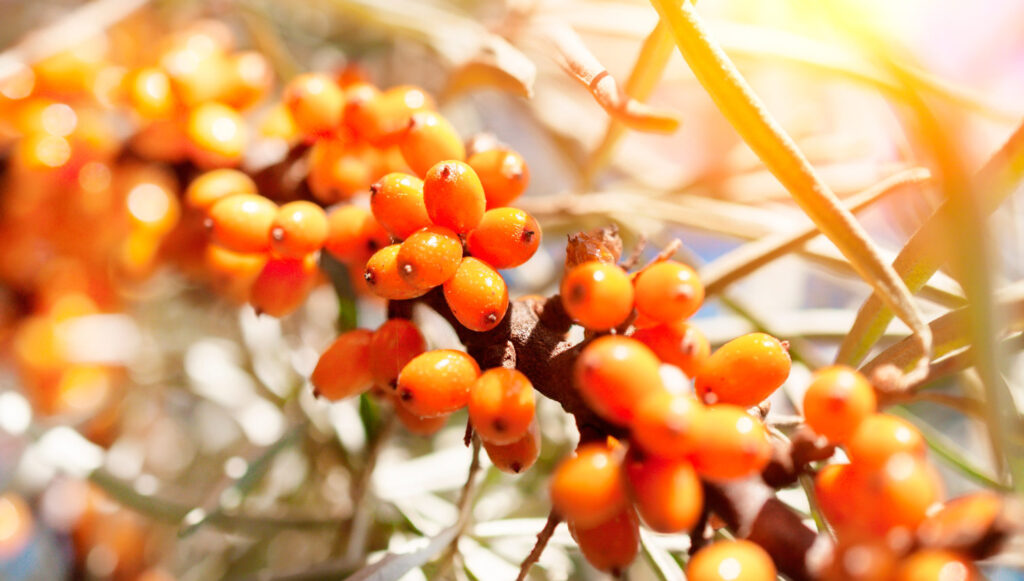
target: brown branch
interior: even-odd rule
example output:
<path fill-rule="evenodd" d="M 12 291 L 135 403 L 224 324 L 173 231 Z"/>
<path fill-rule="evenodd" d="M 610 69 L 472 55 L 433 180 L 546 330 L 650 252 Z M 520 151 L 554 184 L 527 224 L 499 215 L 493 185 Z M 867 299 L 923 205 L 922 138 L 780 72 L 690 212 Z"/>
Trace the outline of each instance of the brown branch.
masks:
<path fill-rule="evenodd" d="M 524 581 L 532 566 L 539 561 L 539 559 L 558 525 L 562 520 L 561 516 L 553 510 L 550 513 L 544 526 L 538 534 L 536 543 L 522 563 L 516 581 Z"/>

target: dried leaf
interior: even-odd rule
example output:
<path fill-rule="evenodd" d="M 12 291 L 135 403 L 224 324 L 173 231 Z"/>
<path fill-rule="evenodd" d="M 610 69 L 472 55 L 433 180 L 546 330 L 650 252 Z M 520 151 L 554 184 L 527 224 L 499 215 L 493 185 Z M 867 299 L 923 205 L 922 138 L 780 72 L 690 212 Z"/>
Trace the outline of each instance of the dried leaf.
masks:
<path fill-rule="evenodd" d="M 519 50 L 497 35 L 490 34 L 483 37 L 477 53 L 472 56 L 453 70 L 441 95 L 442 99 L 448 99 L 471 90 L 481 88 L 495 88 L 527 99 L 533 96 L 533 87 L 536 77 L 536 66 Z"/>

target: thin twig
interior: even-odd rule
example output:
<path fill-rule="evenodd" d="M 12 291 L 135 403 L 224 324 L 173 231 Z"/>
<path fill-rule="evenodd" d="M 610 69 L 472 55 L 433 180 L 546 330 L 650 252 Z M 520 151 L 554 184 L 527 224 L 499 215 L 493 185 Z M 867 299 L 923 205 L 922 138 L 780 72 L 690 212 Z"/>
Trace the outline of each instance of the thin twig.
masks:
<path fill-rule="evenodd" d="M 366 545 L 373 503 L 369 501 L 370 486 L 374 470 L 381 453 L 393 434 L 397 423 L 396 415 L 392 413 L 385 417 L 367 452 L 366 461 L 358 477 L 353 483 L 350 491 L 354 513 L 347 523 L 347 535 L 340 535 L 339 541 L 347 539 L 346 548 L 342 562 L 348 566 L 353 566 L 362 559 L 366 552 Z"/>
<path fill-rule="evenodd" d="M 472 459 L 469 467 L 466 481 L 461 491 L 457 505 L 458 517 L 456 524 L 458 529 L 440 562 L 440 566 L 435 573 L 435 578 L 443 578 L 452 567 L 454 558 L 458 551 L 458 542 L 469 523 L 471 515 L 471 511 L 477 485 L 477 476 L 481 468 L 480 455 L 482 442 L 478 434 L 472 433 Z"/>
<path fill-rule="evenodd" d="M 544 526 L 537 536 L 537 540 L 530 552 L 522 562 L 516 581 L 524 581 L 527 575 L 534 564 L 538 562 L 540 557 L 558 525 L 562 521 L 562 517 L 553 510 L 549 514 L 546 522 Z"/>

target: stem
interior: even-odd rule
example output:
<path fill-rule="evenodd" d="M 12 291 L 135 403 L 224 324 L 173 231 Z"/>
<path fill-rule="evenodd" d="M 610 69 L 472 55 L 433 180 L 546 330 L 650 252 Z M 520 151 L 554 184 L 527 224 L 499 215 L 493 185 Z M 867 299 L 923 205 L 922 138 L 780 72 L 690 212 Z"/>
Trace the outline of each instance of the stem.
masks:
<path fill-rule="evenodd" d="M 537 536 L 537 540 L 534 546 L 521 564 L 519 574 L 516 581 L 524 581 L 529 571 L 534 564 L 538 562 L 540 557 L 547 545 L 556 528 L 562 520 L 561 516 L 553 510 L 549 514 L 546 523 Z"/>
<path fill-rule="evenodd" d="M 393 412 L 384 419 L 371 443 L 367 453 L 366 462 L 359 474 L 357 480 L 353 482 L 350 493 L 354 512 L 351 519 L 347 523 L 347 534 L 339 535 L 339 541 L 348 538 L 342 562 L 349 566 L 353 566 L 362 559 L 366 552 L 366 546 L 368 539 L 369 526 L 371 522 L 373 503 L 370 497 L 372 475 L 381 453 L 393 434 L 398 421 Z"/>

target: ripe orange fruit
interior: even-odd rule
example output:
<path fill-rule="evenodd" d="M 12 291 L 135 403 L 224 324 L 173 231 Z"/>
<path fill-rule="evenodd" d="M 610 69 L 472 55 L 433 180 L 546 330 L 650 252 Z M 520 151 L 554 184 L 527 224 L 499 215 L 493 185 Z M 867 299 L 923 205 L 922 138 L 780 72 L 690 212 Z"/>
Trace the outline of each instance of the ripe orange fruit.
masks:
<path fill-rule="evenodd" d="M 238 253 L 257 253 L 269 251 L 271 247 L 270 229 L 278 210 L 276 203 L 256 194 L 237 194 L 220 199 L 210 209 L 208 223 L 212 242 Z"/>
<path fill-rule="evenodd" d="M 804 396 L 803 405 L 804 414 L 807 424 L 817 433 L 824 436 L 834 443 L 843 443 L 851 437 L 859 424 L 867 417 L 875 412 L 877 401 L 873 387 L 858 371 L 845 366 L 832 366 L 817 370 Z"/>
<path fill-rule="evenodd" d="M 701 443 L 691 456 L 694 466 L 702 477 L 714 480 L 727 480 L 745 477 L 760 472 L 769 462 L 771 455 L 771 448 L 766 429 L 761 421 L 747 414 L 743 408 L 728 404 L 719 404 L 705 408 L 698 418 L 694 431 Z"/>
<path fill-rule="evenodd" d="M 621 472 L 623 459 L 620 450 L 613 450 L 603 443 L 590 443 L 579 446 L 575 455 L 563 460 L 552 474 L 549 490 L 553 508 L 567 520 L 583 528 L 592 528 L 613 517 L 629 505 L 625 483 Z"/>
<path fill-rule="evenodd" d="M 378 222 L 396 238 L 402 239 L 431 224 L 424 201 L 424 184 L 422 180 L 411 175 L 399 173 L 389 173 L 371 186 L 371 209 Z"/>
<path fill-rule="evenodd" d="M 324 210 L 311 202 L 300 200 L 285 204 L 279 208 L 271 225 L 270 233 L 272 249 L 280 256 L 292 258 L 301 258 L 322 249 L 328 234 L 328 222 Z"/>
<path fill-rule="evenodd" d="M 399 143 L 400 150 L 408 166 L 419 176 L 425 176 L 430 168 L 440 162 L 447 160 L 464 160 L 466 152 L 462 140 L 453 126 L 439 113 L 432 111 L 420 111 L 412 114 L 409 124 Z"/>
<path fill-rule="evenodd" d="M 691 463 L 687 460 L 671 460 L 653 457 L 639 458 L 634 455 L 627 455 L 625 463 L 625 472 L 636 508 L 645 524 L 654 531 L 665 533 L 688 531 L 696 524 L 703 507 L 703 491 L 701 483 Z"/>
<path fill-rule="evenodd" d="M 677 366 L 689 377 L 695 377 L 711 353 L 710 345 L 704 334 L 697 326 L 685 321 L 679 321 L 672 323 L 655 325 L 637 329 L 631 336 L 651 348 L 663 362 Z"/>
<path fill-rule="evenodd" d="M 530 176 L 527 164 L 518 153 L 507 148 L 500 147 L 475 153 L 466 161 L 476 172 L 484 188 L 488 209 L 506 206 L 520 196 L 525 190 L 529 183 Z"/>
<path fill-rule="evenodd" d="M 627 505 L 621 508 L 618 513 L 592 526 L 583 526 L 573 520 L 568 523 L 570 532 L 587 561 L 596 569 L 609 572 L 618 577 L 638 555 L 640 538 L 639 521 L 633 508 Z"/>
<path fill-rule="evenodd" d="M 487 264 L 473 257 L 464 257 L 455 272 L 443 285 L 444 296 L 447 304 L 458 321 L 468 329 L 479 332 L 483 332 L 492 329 L 502 322 L 509 307 L 508 289 L 501 275 Z"/>
<path fill-rule="evenodd" d="M 409 284 L 417 288 L 429 289 L 441 284 L 451 278 L 459 268 L 463 255 L 462 241 L 454 231 L 440 226 L 428 226 L 406 238 L 401 244 L 397 257 L 399 273 Z"/>
<path fill-rule="evenodd" d="M 695 388 L 699 397 L 707 404 L 727 403 L 745 407 L 757 405 L 784 383 L 790 372 L 791 360 L 786 348 L 778 339 L 763 333 L 750 333 L 727 342 L 707 358 L 696 376 Z"/>
<path fill-rule="evenodd" d="M 470 253 L 497 269 L 513 268 L 524 263 L 534 255 L 541 241 L 541 229 L 536 220 L 523 210 L 512 208 L 496 208 L 485 212 L 476 228 L 469 232 L 467 239 L 467 246 Z"/>
<path fill-rule="evenodd" d="M 443 349 L 424 352 L 412 359 L 402 370 L 398 377 L 396 391 L 397 399 L 411 412 L 422 417 L 431 417 L 451 413 L 465 406 L 468 401 L 470 389 L 481 373 L 475 360 L 465 352 Z"/>
<path fill-rule="evenodd" d="M 370 349 L 373 332 L 367 329 L 356 329 L 342 334 L 329 346 L 321 356 L 310 378 L 316 395 L 335 401 L 361 393 L 369 389 L 372 384 L 372 375 L 369 367 Z"/>
<path fill-rule="evenodd" d="M 417 326 L 409 320 L 400 318 L 392 318 L 381 325 L 374 334 L 371 342 L 369 363 L 374 382 L 378 386 L 395 389 L 397 384 L 397 377 L 406 364 L 420 354 L 426 351 L 426 342 Z"/>
<path fill-rule="evenodd" d="M 423 197 L 428 216 L 434 224 L 449 228 L 460 234 L 464 234 L 477 227 L 485 211 L 486 201 L 481 183 L 472 168 L 461 161 L 450 160 L 437 163 L 428 170 L 423 181 Z"/>
<path fill-rule="evenodd" d="M 637 406 L 648 395 L 664 389 L 660 376 L 658 359 L 646 346 L 635 340 L 617 335 L 607 335 L 598 338 L 586 346 L 578 357 L 574 367 L 575 384 L 587 405 L 603 418 L 620 425 L 628 425 L 633 421 Z"/>
<path fill-rule="evenodd" d="M 592 331 L 605 331 L 618 326 L 625 322 L 633 311 L 634 294 L 633 287 L 627 274 L 619 266 L 593 261 L 578 265 L 569 270 L 564 277 L 560 287 L 561 301 L 567 313 L 582 326 Z"/>
<path fill-rule="evenodd" d="M 770 556 L 757 544 L 746 540 L 717 541 L 703 548 L 693 555 L 686 569 L 686 576 L 689 581 L 774 581 L 776 577 L 776 569 Z"/>
<path fill-rule="evenodd" d="M 661 323 L 671 323 L 688 318 L 700 308 L 704 298 L 704 288 L 696 272 L 690 266 L 674 261 L 665 261 L 654 264 L 640 272 L 634 281 L 636 307 L 639 312 Z"/>
<path fill-rule="evenodd" d="M 542 442 L 539 427 L 535 417 L 524 435 L 519 439 L 509 444 L 497 444 L 482 439 L 483 446 L 494 466 L 506 473 L 517 474 L 530 468 L 535 462 L 539 456 Z"/>
<path fill-rule="evenodd" d="M 504 368 L 494 368 L 486 371 L 479 377 L 470 392 L 468 406 L 469 416 L 474 429 L 483 440 L 498 444 L 510 444 L 522 438 L 534 420 L 535 410 L 535 398 L 532 384 L 526 376 L 517 370 Z"/>

